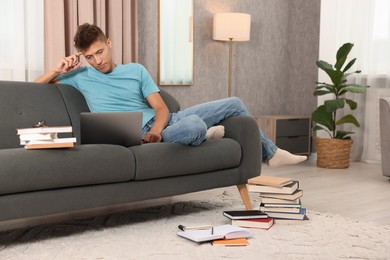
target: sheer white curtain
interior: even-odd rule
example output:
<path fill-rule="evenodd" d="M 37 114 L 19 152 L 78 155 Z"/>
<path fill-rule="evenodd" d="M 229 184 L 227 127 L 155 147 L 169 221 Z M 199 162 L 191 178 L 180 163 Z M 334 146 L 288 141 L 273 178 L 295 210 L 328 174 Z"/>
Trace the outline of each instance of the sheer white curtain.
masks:
<path fill-rule="evenodd" d="M 43 43 L 44 38 L 43 13 L 43 0 L 0 0 L 0 80 L 25 81 L 32 81 L 37 77 L 43 73 L 44 56 L 43 53 L 44 48 Z"/>
<path fill-rule="evenodd" d="M 163 85 L 177 84 L 181 85 L 192 84 L 192 66 L 193 54 L 192 50 L 193 46 L 192 35 L 192 22 L 192 0 L 160 0 L 160 66 L 159 83 Z M 177 22 L 179 21 L 187 21 L 185 22 Z"/>
<path fill-rule="evenodd" d="M 334 64 L 337 49 L 345 42 L 350 42 L 355 43 L 349 58 L 358 58 L 352 69 L 363 71 L 353 79 L 356 83 L 367 84 L 371 86 L 364 95 L 351 95 L 350 97 L 358 101 L 358 110 L 354 114 L 358 119 L 361 125 L 359 129 L 346 126 L 346 130 L 351 130 L 355 132 L 353 136 L 352 160 L 359 160 L 369 162 L 380 162 L 379 115 L 378 109 L 379 97 L 386 96 L 390 96 L 390 1 L 386 0 L 327 0 L 321 2 L 321 16 L 320 59 L 328 61 Z M 327 80 L 326 76 L 321 71 L 319 77 L 320 81 Z"/>

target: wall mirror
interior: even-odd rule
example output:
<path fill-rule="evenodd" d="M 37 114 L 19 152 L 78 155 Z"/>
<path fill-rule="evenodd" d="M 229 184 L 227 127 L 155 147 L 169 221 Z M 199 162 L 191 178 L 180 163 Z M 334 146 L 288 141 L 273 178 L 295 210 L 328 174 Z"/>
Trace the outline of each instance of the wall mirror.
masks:
<path fill-rule="evenodd" d="M 188 86 L 193 84 L 193 5 L 193 0 L 159 0 L 158 11 L 158 28 L 158 85 L 165 85 L 174 86 L 172 85 Z"/>

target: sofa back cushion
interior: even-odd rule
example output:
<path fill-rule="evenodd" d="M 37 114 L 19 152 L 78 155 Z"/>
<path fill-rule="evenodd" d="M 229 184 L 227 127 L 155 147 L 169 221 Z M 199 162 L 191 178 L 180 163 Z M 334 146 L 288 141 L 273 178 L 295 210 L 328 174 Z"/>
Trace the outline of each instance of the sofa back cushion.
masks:
<path fill-rule="evenodd" d="M 21 147 L 16 131 L 17 128 L 27 128 L 31 127 L 37 122 L 42 120 L 46 121 L 49 126 L 57 126 L 72 125 L 60 91 L 54 84 L 45 84 L 22 82 L 0 81 L 0 136 L 0 149 L 11 148 L 17 148 Z"/>

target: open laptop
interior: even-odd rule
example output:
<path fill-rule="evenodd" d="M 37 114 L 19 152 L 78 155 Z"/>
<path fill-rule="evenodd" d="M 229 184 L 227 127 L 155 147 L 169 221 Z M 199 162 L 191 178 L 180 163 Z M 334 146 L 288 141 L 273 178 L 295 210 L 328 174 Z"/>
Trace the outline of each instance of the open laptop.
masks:
<path fill-rule="evenodd" d="M 81 144 L 112 144 L 121 145 L 127 147 L 141 144 L 142 112 L 82 112 L 80 115 L 80 124 L 81 138 L 80 140 Z"/>

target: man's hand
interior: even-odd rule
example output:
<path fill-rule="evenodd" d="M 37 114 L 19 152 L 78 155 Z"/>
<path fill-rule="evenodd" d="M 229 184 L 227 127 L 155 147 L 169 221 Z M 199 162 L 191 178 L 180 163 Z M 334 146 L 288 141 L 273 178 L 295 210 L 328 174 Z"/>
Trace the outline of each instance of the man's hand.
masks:
<path fill-rule="evenodd" d="M 154 131 L 153 130 L 153 129 L 147 133 L 144 137 L 142 141 L 142 143 L 151 143 L 160 142 L 162 141 L 162 137 L 160 132 Z"/>
<path fill-rule="evenodd" d="M 44 83 L 58 83 L 56 79 L 59 75 L 66 73 L 67 73 L 76 69 L 81 66 L 80 57 L 82 54 L 82 52 L 78 52 L 70 56 L 64 58 L 59 61 L 54 69 L 47 72 L 36 79 L 35 78 L 35 82 Z"/>
<path fill-rule="evenodd" d="M 67 73 L 76 69 L 81 66 L 80 57 L 82 54 L 82 52 L 78 52 L 68 57 L 65 57 L 58 62 L 56 67 L 54 70 L 55 73 L 62 74 Z"/>

